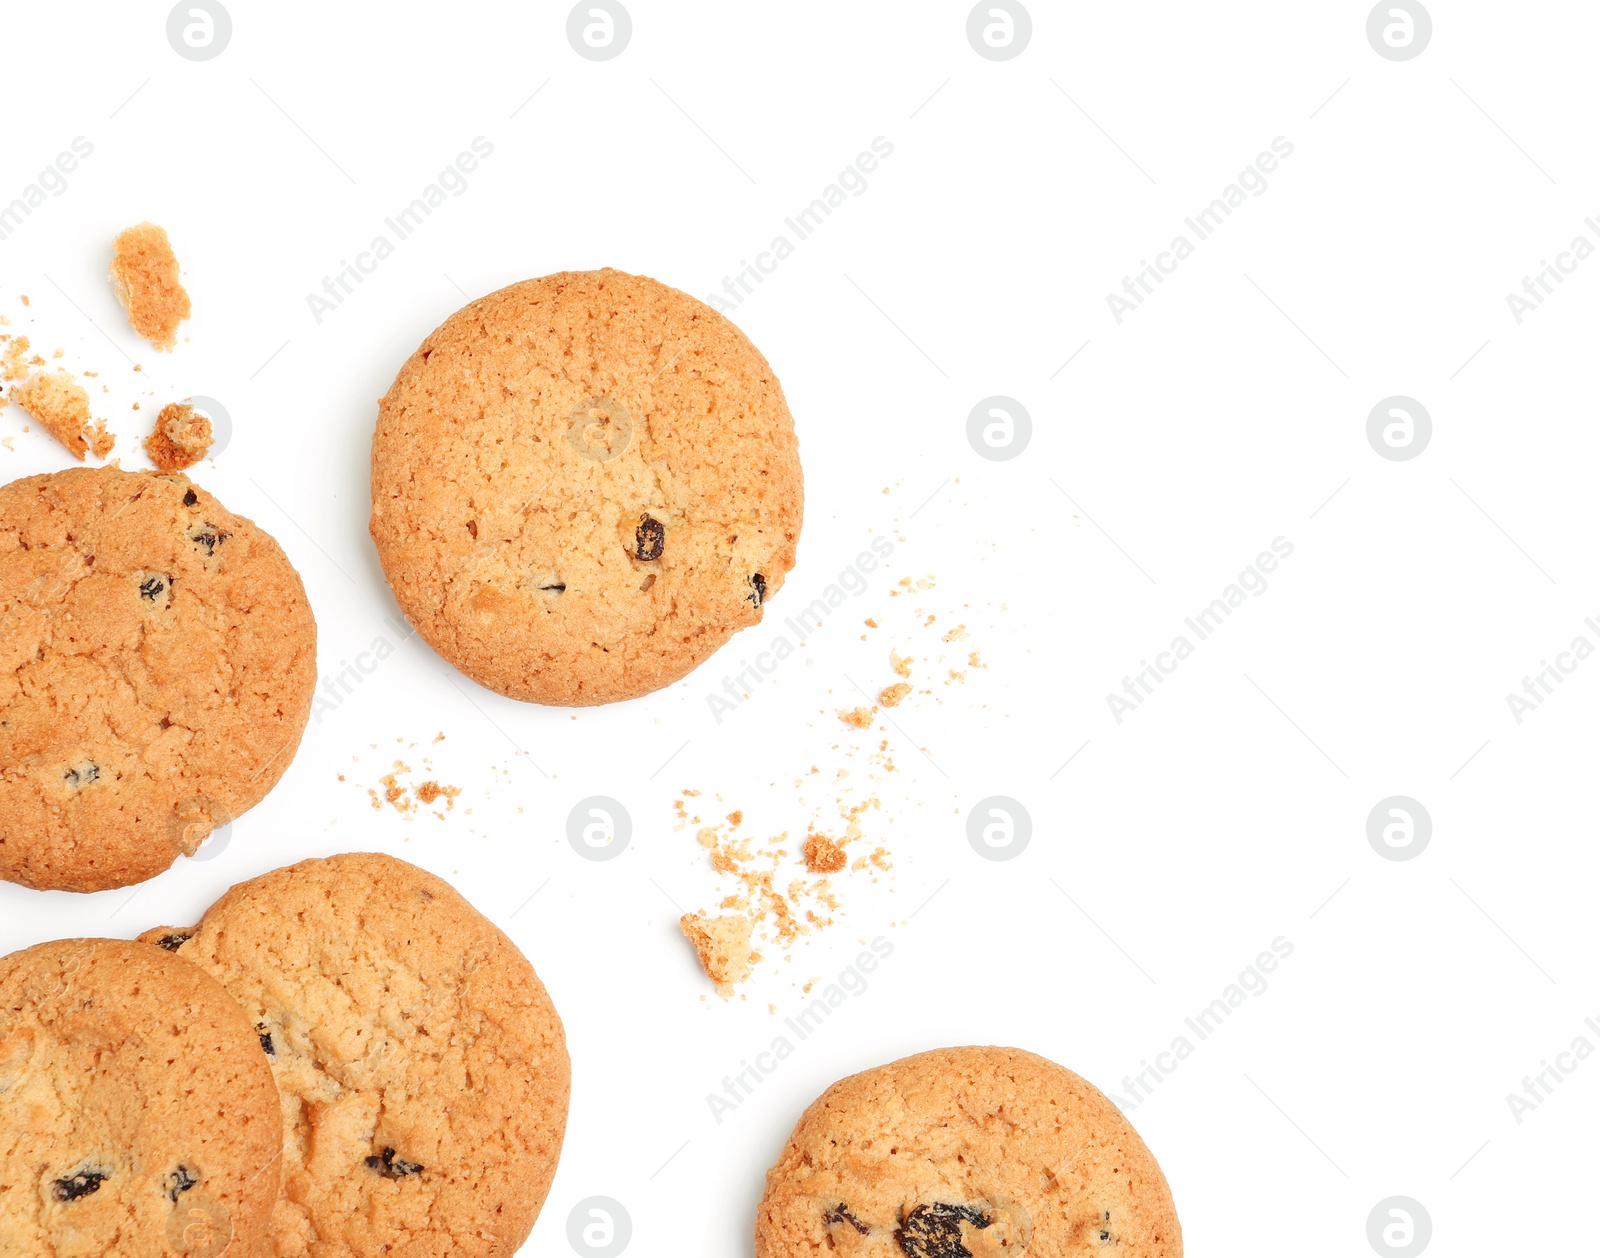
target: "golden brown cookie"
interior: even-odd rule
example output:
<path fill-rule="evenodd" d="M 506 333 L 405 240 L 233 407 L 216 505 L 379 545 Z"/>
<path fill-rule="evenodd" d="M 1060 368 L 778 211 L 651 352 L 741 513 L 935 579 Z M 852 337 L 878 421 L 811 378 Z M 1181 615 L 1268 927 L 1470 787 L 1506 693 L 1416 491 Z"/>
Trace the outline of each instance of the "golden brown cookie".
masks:
<path fill-rule="evenodd" d="M 239 1001 L 260 1037 L 282 1096 L 284 1125 L 283 1194 L 273 1226 L 279 1258 L 509 1258 L 527 1238 L 548 1191 L 563 1139 L 571 1084 L 562 1024 L 535 972 L 512 942 L 440 878 L 382 854 L 354 854 L 306 861 L 234 887 L 191 929 L 160 928 L 141 936 L 212 974 Z"/>
<path fill-rule="evenodd" d="M 1044 1258 L 1113 1253 L 1120 1258 L 1182 1258 L 1181 1232 L 1165 1177 L 1136 1132 L 1110 1101 L 1085 1080 L 1043 1058 L 1015 1048 L 965 1047 L 925 1052 L 845 1079 L 830 1087 L 803 1115 L 776 1165 L 770 1170 L 756 1225 L 755 1258 L 813 1258 L 824 1253 L 850 1258 Z"/>
<path fill-rule="evenodd" d="M 70 940 L 40 945 L 0 959 L 0 1254 L 22 1256 L 115 1255 L 119 1258 L 241 1258 L 269 1254 L 270 1220 L 279 1189 L 280 1106 L 266 1058 L 242 1010 L 210 976 L 143 944 L 115 940 Z"/>
<path fill-rule="evenodd" d="M 0 488 L 0 877 L 35 888 L 93 891 L 136 883 L 167 869 L 180 853 L 191 854 L 213 829 L 261 801 L 291 762 L 308 717 L 316 679 L 315 626 L 299 577 L 273 538 L 183 477 L 102 468 L 28 477 Z"/>
<path fill-rule="evenodd" d="M 679 680 L 741 628 L 755 624 L 793 565 L 802 516 L 802 478 L 793 426 L 779 383 L 764 358 L 733 324 L 701 302 L 648 278 L 607 270 L 562 273 L 513 285 L 469 304 L 436 329 L 406 363 L 381 404 L 373 445 L 371 530 L 385 573 L 405 614 L 435 651 L 477 681 L 514 699 L 582 706 L 639 696 Z"/>

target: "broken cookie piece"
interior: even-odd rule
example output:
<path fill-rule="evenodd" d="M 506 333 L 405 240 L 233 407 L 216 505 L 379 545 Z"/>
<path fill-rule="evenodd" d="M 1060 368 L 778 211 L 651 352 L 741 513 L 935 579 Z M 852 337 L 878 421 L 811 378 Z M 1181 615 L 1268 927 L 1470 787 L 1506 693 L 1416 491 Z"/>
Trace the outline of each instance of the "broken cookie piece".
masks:
<path fill-rule="evenodd" d="M 145 452 L 162 472 L 175 472 L 187 469 L 204 457 L 214 437 L 211 421 L 187 403 L 173 403 L 164 407 L 159 414 L 154 428 L 144 443 Z"/>
<path fill-rule="evenodd" d="M 114 436 L 106 430 L 103 421 L 91 421 L 88 393 L 67 371 L 35 374 L 13 390 L 11 397 L 81 462 L 90 449 L 103 460 L 114 446 Z"/>
<path fill-rule="evenodd" d="M 879 699 L 880 705 L 886 707 L 894 707 L 904 700 L 912 691 L 912 687 L 909 683 L 901 682 L 886 687 L 880 692 Z"/>
<path fill-rule="evenodd" d="M 752 971 L 751 936 L 752 922 L 743 915 L 729 915 L 710 918 L 697 914 L 686 914 L 679 920 L 683 932 L 696 949 L 701 965 L 724 1000 L 732 995 L 734 985 L 745 980 Z"/>
<path fill-rule="evenodd" d="M 191 315 L 191 299 L 179 280 L 179 267 L 164 228 L 145 221 L 116 236 L 110 275 L 117 297 L 127 312 L 130 324 L 136 332 L 161 350 L 170 350 L 175 347 L 177 326 Z"/>
<path fill-rule="evenodd" d="M 844 869 L 848 858 L 842 847 L 828 836 L 818 833 L 812 833 L 806 840 L 803 846 L 803 855 L 807 870 L 813 873 L 834 873 Z"/>

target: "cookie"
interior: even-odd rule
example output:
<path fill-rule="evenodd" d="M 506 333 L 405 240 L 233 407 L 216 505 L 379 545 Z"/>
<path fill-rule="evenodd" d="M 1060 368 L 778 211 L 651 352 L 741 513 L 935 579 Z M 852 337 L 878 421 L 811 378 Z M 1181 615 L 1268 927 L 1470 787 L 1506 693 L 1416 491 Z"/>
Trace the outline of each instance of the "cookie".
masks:
<path fill-rule="evenodd" d="M 303 862 L 233 887 L 192 929 L 161 928 L 142 936 L 216 977 L 246 1011 L 281 1091 L 284 1123 L 283 1194 L 273 1228 L 279 1258 L 437 1258 L 499 1258 L 513 1254 L 527 1237 L 545 1199 L 563 1142 L 571 1071 L 561 1022 L 535 972 L 513 943 L 441 879 L 386 855 L 354 854 Z"/>
<path fill-rule="evenodd" d="M 548 704 L 587 705 L 642 696 L 681 678 L 741 628 L 755 624 L 794 564 L 804 490 L 793 425 L 780 385 L 764 358 L 733 324 L 705 304 L 649 278 L 605 270 L 562 273 L 517 284 L 473 302 L 446 320 L 405 363 L 381 405 L 373 443 L 371 532 L 385 573 L 405 614 L 436 652 L 478 682 L 512 698 Z"/>
<path fill-rule="evenodd" d="M 1042 1057 L 1013 1048 L 967 1047 L 924 1052 L 834 1083 L 805 1113 L 768 1178 L 756 1225 L 755 1258 L 796 1258 L 824 1253 L 856 1258 L 1057 1258 L 1065 1255 L 1115 1253 L 1120 1258 L 1182 1258 L 1181 1232 L 1165 1177 L 1136 1132 L 1110 1101 L 1089 1083 Z"/>
<path fill-rule="evenodd" d="M 0 878 L 37 888 L 94 891 L 136 883 L 167 869 L 180 853 L 191 854 L 213 829 L 260 802 L 291 762 L 308 717 L 316 679 L 315 626 L 300 579 L 273 538 L 185 478 L 106 467 L 27 477 L 0 488 Z"/>
<path fill-rule="evenodd" d="M 278 1096 L 267 1061 L 244 1013 L 218 983 L 203 972 L 144 944 L 115 940 L 70 940 L 40 945 L 0 959 L 0 1252 L 9 1255 L 115 1255 L 119 1258 L 267 1256 L 271 1216 L 278 1193 L 282 1131 Z"/>

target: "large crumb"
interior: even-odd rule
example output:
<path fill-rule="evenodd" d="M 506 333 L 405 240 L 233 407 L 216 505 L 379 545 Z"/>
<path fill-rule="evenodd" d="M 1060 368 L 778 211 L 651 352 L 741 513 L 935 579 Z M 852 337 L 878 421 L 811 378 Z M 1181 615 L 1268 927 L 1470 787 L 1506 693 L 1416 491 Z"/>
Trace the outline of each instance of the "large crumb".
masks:
<path fill-rule="evenodd" d="M 867 707 L 859 707 L 848 710 L 841 710 L 838 714 L 841 721 L 857 728 L 871 728 L 876 709 Z"/>
<path fill-rule="evenodd" d="M 894 707 L 904 700 L 912 691 L 911 684 L 904 682 L 900 682 L 887 687 L 879 694 L 879 703 L 885 707 Z"/>
<path fill-rule="evenodd" d="M 105 458 L 114 445 L 114 438 L 105 428 L 103 423 L 91 421 L 87 392 L 67 371 L 36 374 L 13 390 L 12 398 L 81 462 L 91 448 L 98 458 Z"/>
<path fill-rule="evenodd" d="M 177 327 L 192 314 L 190 298 L 180 282 L 178 264 L 165 231 L 159 226 L 146 222 L 126 230 L 116 237 L 110 274 L 118 299 L 127 311 L 131 327 L 160 350 L 170 350 L 175 346 Z"/>
<path fill-rule="evenodd" d="M 187 403 L 171 403 L 160 411 L 154 428 L 144 443 L 145 452 L 162 472 L 182 471 L 192 466 L 205 456 L 214 436 L 211 421 Z"/>
<path fill-rule="evenodd" d="M 807 839 L 803 847 L 803 852 L 806 866 L 809 871 L 815 873 L 833 873 L 842 870 L 847 863 L 848 858 L 843 848 L 826 835 L 813 833 Z"/>
<path fill-rule="evenodd" d="M 750 941 L 752 924 L 749 918 L 741 915 L 728 915 L 710 918 L 697 914 L 685 914 L 679 922 L 683 932 L 696 949 L 701 965 L 724 1000 L 732 995 L 734 985 L 748 978 L 752 970 Z"/>

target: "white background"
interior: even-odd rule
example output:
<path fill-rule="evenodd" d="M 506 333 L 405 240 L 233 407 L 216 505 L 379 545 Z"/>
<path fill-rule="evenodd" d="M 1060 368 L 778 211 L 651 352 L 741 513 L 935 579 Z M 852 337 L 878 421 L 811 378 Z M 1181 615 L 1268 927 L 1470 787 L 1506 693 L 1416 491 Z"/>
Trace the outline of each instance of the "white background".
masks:
<path fill-rule="evenodd" d="M 839 1076 L 928 1047 L 970 1042 L 1024 1045 L 1115 1091 L 1280 935 L 1293 955 L 1130 1116 L 1165 1167 L 1193 1254 L 1363 1254 L 1372 1206 L 1396 1193 L 1424 1204 L 1437 1253 L 1588 1250 L 1598 1063 L 1587 1061 L 1519 1125 L 1505 1098 L 1600 1018 L 1593 926 L 1597 663 L 1586 663 L 1519 725 L 1505 700 L 1600 614 L 1593 550 L 1594 348 L 1600 261 L 1588 261 L 1519 327 L 1504 299 L 1600 213 L 1593 5 L 1433 3 L 1433 42 L 1416 60 L 1389 62 L 1366 42 L 1366 3 L 1034 4 L 1032 43 L 1014 61 L 985 61 L 967 44 L 965 3 L 632 3 L 633 41 L 614 61 L 588 62 L 567 44 L 565 3 L 346 6 L 238 0 L 225 53 L 195 64 L 168 47 L 164 4 L 6 5 L 8 137 L 0 201 L 16 196 L 78 135 L 94 152 L 0 247 L 0 314 L 75 370 L 94 370 L 124 466 L 139 467 L 153 409 L 190 393 L 223 401 L 234 436 L 194 477 L 279 538 L 307 582 L 326 677 L 382 636 L 396 649 L 352 696 L 318 716 L 281 785 L 212 852 L 138 888 L 84 897 L 0 887 L 0 948 L 193 921 L 227 885 L 310 855 L 386 850 L 445 875 L 529 954 L 564 1017 L 575 1071 L 564 1159 L 527 1254 L 568 1254 L 567 1214 L 592 1194 L 624 1204 L 638 1254 L 747 1254 L 763 1176 L 806 1103 Z M 576 712 L 519 705 L 476 688 L 385 620 L 397 613 L 366 534 L 368 453 L 377 400 L 416 343 L 468 297 L 553 270 L 619 266 L 706 297 L 880 135 L 894 153 L 732 316 L 772 361 L 796 417 L 808 492 L 799 563 L 766 617 L 679 685 L 640 701 Z M 765 963 L 743 1000 L 717 1001 L 676 929 L 678 910 L 711 908 L 720 887 L 670 803 L 686 787 L 762 836 L 836 823 L 835 797 L 880 799 L 865 826 L 894 868 L 839 878 L 840 921 Z M 196 309 L 176 353 L 159 356 L 130 332 L 104 277 L 113 234 L 147 217 L 171 232 Z M 894 544 L 890 561 L 738 710 L 717 724 L 705 699 L 878 536 Z M 808 979 L 836 977 L 878 935 L 894 955 L 720 1125 L 705 1098 L 784 1030 Z M 471 180 L 319 325 L 305 300 L 478 135 L 494 146 Z M 1294 155 L 1120 326 L 1105 298 L 1280 135 Z M 1278 536 L 1294 547 L 1269 582 L 1120 725 L 1105 701 Z M 396 757 L 463 792 L 445 819 L 372 810 L 367 794 Z M 967 812 L 988 795 L 1012 796 L 1032 814 L 1032 843 L 1015 860 L 984 861 L 966 841 Z M 567 812 L 594 793 L 623 802 L 634 836 L 619 860 L 583 861 L 566 842 Z M 1364 435 L 1368 410 L 1395 393 L 1427 406 L 1434 437 L 1413 461 L 1380 459 Z M 1366 841 L 1368 811 L 1394 793 L 1426 805 L 1434 837 L 1414 861 L 1383 860 Z M 968 410 L 995 393 L 1027 406 L 1032 442 L 1009 462 L 980 459 L 965 439 Z M 889 648 L 914 656 L 919 693 L 868 733 L 833 716 L 890 681 Z M 12 408 L 0 414 L 4 477 L 66 467 L 71 459 Z M 959 621 L 986 664 L 957 685 L 929 684 L 964 658 L 937 635 Z M 891 599 L 906 575 L 934 588 Z"/>

